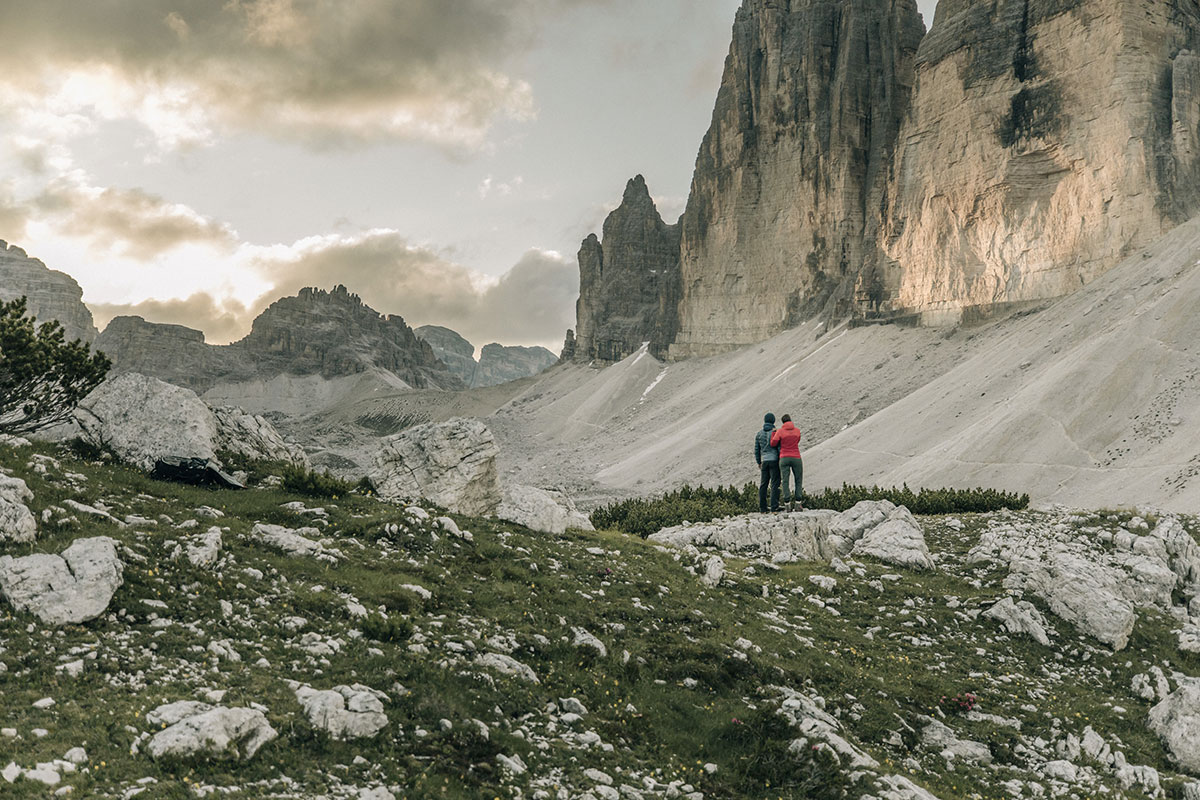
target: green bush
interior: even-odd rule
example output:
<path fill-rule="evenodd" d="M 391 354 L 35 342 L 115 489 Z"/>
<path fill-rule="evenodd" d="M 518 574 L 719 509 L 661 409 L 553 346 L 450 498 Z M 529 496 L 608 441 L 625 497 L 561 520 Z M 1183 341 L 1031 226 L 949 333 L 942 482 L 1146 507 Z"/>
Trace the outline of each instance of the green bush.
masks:
<path fill-rule="evenodd" d="M 401 642 L 410 638 L 414 630 L 412 622 L 406 617 L 390 615 L 372 614 L 361 621 L 360 628 L 365 638 L 380 642 Z"/>
<path fill-rule="evenodd" d="M 758 510 L 758 484 L 750 483 L 741 488 L 732 486 L 712 488 L 686 486 L 656 498 L 637 498 L 616 502 L 593 511 L 590 518 L 596 529 L 617 530 L 645 537 L 658 531 L 685 522 L 706 522 L 722 517 L 753 512 Z M 1004 509 L 1021 510 L 1028 506 L 1029 496 L 989 489 L 921 489 L 915 492 L 906 485 L 900 488 L 863 487 L 845 484 L 840 488 L 827 488 L 815 495 L 802 494 L 802 504 L 807 509 L 847 510 L 862 500 L 886 500 L 906 507 L 915 514 L 983 513 Z"/>
<path fill-rule="evenodd" d="M 356 484 L 351 482 L 340 479 L 327 473 L 320 473 L 295 466 L 288 466 L 282 472 L 282 487 L 288 492 L 312 497 L 333 498 L 350 494 L 356 489 Z"/>
<path fill-rule="evenodd" d="M 779 793 L 816 800 L 841 800 L 850 796 L 851 784 L 836 755 L 826 746 L 806 742 L 777 714 L 765 707 L 749 712 L 744 719 L 733 719 L 715 732 L 714 749 L 726 755 L 731 763 L 731 774 L 723 777 L 727 780 L 732 779 L 734 786 L 746 795 L 762 793 L 765 789 L 772 795 Z M 804 742 L 801 746 L 792 747 L 794 741 Z"/>

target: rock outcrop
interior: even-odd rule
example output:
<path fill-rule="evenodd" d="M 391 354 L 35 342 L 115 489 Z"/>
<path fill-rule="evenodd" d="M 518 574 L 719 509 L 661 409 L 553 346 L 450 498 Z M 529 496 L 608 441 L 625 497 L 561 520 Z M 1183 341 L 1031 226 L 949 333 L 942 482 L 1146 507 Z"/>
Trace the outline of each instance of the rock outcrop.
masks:
<path fill-rule="evenodd" d="M 477 419 L 454 418 L 445 422 L 417 426 L 383 440 L 376 454 L 369 476 L 382 499 L 396 501 L 424 498 L 455 513 L 483 516 L 494 513 L 502 500 L 495 460 L 499 452 L 491 431 Z"/>
<path fill-rule="evenodd" d="M 231 345 L 206 345 L 202 333 L 182 326 L 150 323 L 138 317 L 116 317 L 98 338 L 96 346 L 114 361 L 114 373 L 141 372 L 202 393 L 218 384 L 268 380 L 279 375 L 318 376 L 329 379 L 376 371 L 395 376 L 399 384 L 415 388 L 457 389 L 464 386 L 399 316 L 379 314 L 340 284 L 329 291 L 312 288 L 302 289 L 298 295 L 277 300 L 253 321 L 251 333 Z"/>
<path fill-rule="evenodd" d="M 673 357 L 700 356 L 763 340 L 828 307 L 845 312 L 862 263 L 874 250 L 885 183 L 913 82 L 913 64 L 924 28 L 914 0 L 747 0 L 737 12 L 731 45 L 710 128 L 701 145 L 687 207 L 681 221 L 679 332 L 669 351 Z"/>
<path fill-rule="evenodd" d="M 920 526 L 906 508 L 884 501 L 862 501 L 845 512 L 825 510 L 772 514 L 747 514 L 706 523 L 668 528 L 650 536 L 649 540 L 676 547 L 714 547 L 731 553 L 771 559 L 776 562 L 805 561 L 831 562 L 835 558 L 851 555 L 875 558 L 884 562 L 917 569 L 928 569 L 934 566 Z"/>
<path fill-rule="evenodd" d="M 474 358 L 475 347 L 455 331 L 439 326 L 428 325 L 415 329 L 416 335 L 430 345 L 438 359 L 469 388 L 492 386 L 535 375 L 555 364 L 559 360 L 552 352 L 542 347 L 503 346 L 497 343 L 488 344 L 483 347 L 478 361 Z"/>
<path fill-rule="evenodd" d="M 377 735 L 387 724 L 388 720 L 382 702 L 388 698 L 385 694 L 362 684 L 336 686 L 330 690 L 318 690 L 306 684 L 288 682 L 304 711 L 305 715 L 313 726 L 325 732 L 334 740 L 345 740 L 365 738 Z"/>
<path fill-rule="evenodd" d="M 1188 1 L 1132 2 L 1121 0 L 943 0 L 918 54 L 916 85 L 891 180 L 882 269 L 864 275 L 863 296 L 874 290 L 889 315 L 917 314 L 926 322 L 954 322 L 966 314 L 1066 294 L 1111 267 L 1129 253 L 1200 210 L 1200 59 L 1200 9 Z"/>
<path fill-rule="evenodd" d="M 1195 774 L 1200 774 L 1200 682 L 1193 679 L 1184 683 L 1150 710 L 1148 725 L 1160 737 L 1173 757 L 1181 767 Z"/>
<path fill-rule="evenodd" d="M 587 516 L 578 510 L 569 496 L 559 491 L 518 485 L 505 486 L 502 493 L 503 499 L 496 512 L 498 518 L 522 525 L 532 530 L 545 533 L 562 534 L 568 529 L 585 530 L 595 530 Z"/>
<path fill-rule="evenodd" d="M 123 584 L 123 565 L 117 554 L 115 541 L 107 537 L 76 539 L 61 555 L 37 554 L 16 558 L 9 556 L 0 557 L 0 593 L 17 611 L 28 611 L 48 625 L 79 624 L 103 615 L 116 590 Z"/>
<path fill-rule="evenodd" d="M 576 361 L 615 362 L 638 350 L 645 342 L 650 342 L 650 352 L 663 357 L 676 334 L 679 293 L 679 226 L 665 224 L 651 198 L 644 178 L 639 174 L 628 182 L 621 205 L 608 216 L 603 225 L 603 241 L 592 234 L 582 244 L 578 256 L 580 275 L 580 297 L 577 303 L 577 325 L 573 355 Z"/>
<path fill-rule="evenodd" d="M 61 324 L 68 340 L 81 339 L 90 344 L 97 335 L 91 313 L 82 301 L 82 289 L 72 277 L 62 272 L 49 269 L 41 260 L 29 257 L 23 249 L 0 239 L 0 301 L 10 301 L 22 296 L 27 297 L 27 312 L 41 322 L 56 320 Z"/>
<path fill-rule="evenodd" d="M 0 473 L 0 542 L 27 543 L 35 541 L 37 529 L 36 520 L 26 504 L 34 498 L 24 480 Z"/>
<path fill-rule="evenodd" d="M 146 745 L 146 752 L 153 759 L 186 759 L 200 757 L 229 760 L 248 761 L 266 744 L 275 739 L 278 735 L 261 710 L 250 708 L 230 708 L 193 701 L 180 701 L 158 707 L 146 715 L 147 723 L 166 727 L 155 734 Z"/>
<path fill-rule="evenodd" d="M 201 458 L 219 462 L 217 451 L 231 451 L 254 459 L 277 460 L 307 466 L 307 458 L 301 449 L 286 442 L 266 419 L 231 408 L 211 409 L 191 390 L 136 373 L 125 373 L 104 382 L 81 402 L 75 417 L 85 439 L 98 446 L 110 448 L 119 456 L 142 469 L 151 470 L 158 459 L 164 456 Z"/>

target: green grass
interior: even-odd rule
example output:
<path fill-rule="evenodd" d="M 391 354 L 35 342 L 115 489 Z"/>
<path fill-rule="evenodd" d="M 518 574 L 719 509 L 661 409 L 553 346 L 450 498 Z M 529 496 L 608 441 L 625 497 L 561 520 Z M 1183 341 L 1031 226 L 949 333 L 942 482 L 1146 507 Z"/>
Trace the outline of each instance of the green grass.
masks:
<path fill-rule="evenodd" d="M 529 796 L 561 786 L 574 798 L 592 786 L 582 771 L 592 766 L 641 789 L 643 778 L 685 782 L 709 798 L 858 797 L 870 786 L 855 782 L 822 751 L 787 752 L 797 732 L 780 723 L 772 685 L 820 696 L 849 739 L 880 761 L 880 771 L 906 775 L 944 799 L 1007 797 L 1003 781 L 1037 779 L 1014 753 L 1021 743 L 1086 726 L 1120 736 L 1128 760 L 1174 774 L 1160 743 L 1143 725 L 1150 704 L 1131 695 L 1130 678 L 1152 664 L 1200 675 L 1200 662 L 1176 651 L 1168 619 L 1144 613 L 1128 649 L 1113 655 L 1054 618 L 1055 648 L 1010 635 L 975 613 L 1003 595 L 1001 572 L 962 563 L 990 517 L 961 514 L 959 529 L 941 517 L 925 520 L 927 538 L 943 568 L 921 574 L 866 561 L 844 576 L 816 562 L 773 566 L 730 559 L 726 583 L 706 589 L 689 570 L 691 558 L 614 530 L 549 537 L 507 523 L 454 516 L 473 544 L 411 522 L 403 510 L 351 492 L 322 502 L 330 517 L 322 534 L 345 556 L 335 564 L 277 554 L 245 538 L 257 520 L 297 527 L 313 523 L 280 505 L 309 497 L 281 489 L 229 492 L 158 482 L 126 467 L 84 462 L 39 446 L 62 461 L 44 477 L 29 469 L 30 451 L 0 448 L 0 465 L 29 481 L 35 514 L 68 498 L 109 504 L 116 514 L 172 519 L 141 531 L 87 518 L 64 526 L 42 525 L 35 545 L 0 545 L 6 555 L 59 551 L 80 535 L 112 535 L 139 558 L 126 556 L 125 580 L 104 618 L 53 630 L 0 604 L 0 703 L 20 739 L 0 739 L 1 760 L 28 767 L 83 744 L 91 759 L 86 771 L 66 778 L 78 797 L 119 797 L 144 777 L 158 780 L 146 797 L 190 797 L 194 782 L 227 787 L 231 798 L 282 794 L 281 774 L 313 793 L 349 797 L 354 787 L 391 784 L 412 798 Z M 158 763 L 130 752 L 150 711 L 163 702 L 194 697 L 203 688 L 227 690 L 224 705 L 263 704 L 280 736 L 248 763 Z M 359 682 L 388 693 L 389 726 L 373 740 L 333 742 L 310 726 L 285 681 L 291 678 L 320 688 Z M 941 696 L 976 693 L 981 711 L 1022 722 L 1021 734 L 985 721 L 954 718 L 955 730 L 992 747 L 1000 767 L 948 766 L 941 757 L 918 746 L 914 733 L 937 708 Z M 215 572 L 170 559 L 171 545 L 189 535 L 173 525 L 191 518 L 223 528 L 225 560 Z M 473 666 L 475 654 L 506 648 L 540 678 L 534 685 Z M 577 726 L 551 726 L 546 704 L 578 697 L 590 712 Z M 314 657 L 298 646 L 306 632 L 340 643 L 336 652 Z M 586 629 L 606 643 L 607 656 L 573 645 L 573 628 Z M 531 771 L 513 778 L 499 768 L 496 755 L 521 755 Z M 22 782 L 2 786 L 7 798 L 45 797 L 46 788 Z M 214 662 L 208 643 L 229 640 L 242 660 Z M 91 651 L 83 676 L 69 679 L 55 667 Z M 588 730 L 612 749 L 572 746 Z M 348 597 L 371 610 L 365 621 L 348 613 Z M 817 590 L 812 575 L 836 577 L 834 590 Z M 195 517 L 200 505 L 222 510 L 220 520 Z M 31 707 L 45 695 L 58 701 L 48 712 Z M 308 623 L 293 633 L 283 621 L 297 615 Z M 1110 774 L 1100 784 L 1129 798 Z M 1086 523 L 1112 527 L 1121 521 L 1101 516 Z M 471 720 L 485 721 L 490 733 L 484 740 Z M 143 599 L 166 601 L 166 611 L 145 605 Z M 428 600 L 401 586 L 424 586 Z"/>

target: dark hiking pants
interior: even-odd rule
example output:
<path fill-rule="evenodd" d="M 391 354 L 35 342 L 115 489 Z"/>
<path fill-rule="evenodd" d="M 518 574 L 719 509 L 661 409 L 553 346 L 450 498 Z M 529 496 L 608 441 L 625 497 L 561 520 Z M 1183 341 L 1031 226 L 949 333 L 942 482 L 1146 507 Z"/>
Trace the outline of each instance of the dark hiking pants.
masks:
<path fill-rule="evenodd" d="M 780 493 L 780 485 L 781 475 L 778 461 L 772 460 L 761 462 L 759 490 L 759 504 L 760 512 L 768 512 L 767 498 L 768 486 L 770 486 L 770 511 L 779 511 Z"/>
<path fill-rule="evenodd" d="M 780 459 L 779 466 L 782 484 L 782 497 L 784 504 L 794 499 L 798 502 L 801 498 L 802 492 L 803 466 L 802 458 L 785 457 Z M 789 474 L 794 477 L 795 488 L 794 495 L 790 490 Z"/>

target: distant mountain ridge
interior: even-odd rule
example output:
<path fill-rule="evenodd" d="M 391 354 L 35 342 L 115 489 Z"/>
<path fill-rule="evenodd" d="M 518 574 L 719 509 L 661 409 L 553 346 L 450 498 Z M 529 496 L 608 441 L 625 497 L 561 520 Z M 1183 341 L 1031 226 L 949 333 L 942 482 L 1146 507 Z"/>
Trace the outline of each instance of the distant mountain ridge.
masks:
<path fill-rule="evenodd" d="M 506 346 L 496 343 L 489 343 L 482 348 L 478 362 L 474 357 L 475 346 L 453 330 L 441 326 L 427 325 L 415 329 L 415 334 L 430 345 L 440 360 L 470 388 L 493 386 L 538 374 L 556 363 L 559 358 L 545 347 Z"/>

